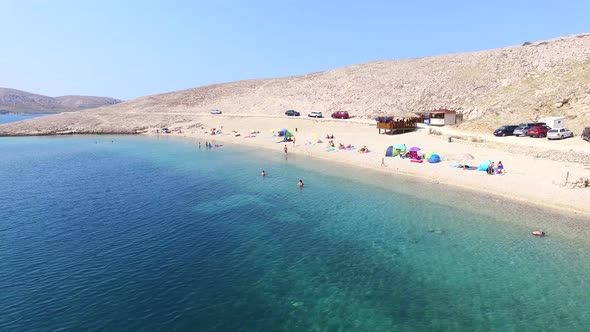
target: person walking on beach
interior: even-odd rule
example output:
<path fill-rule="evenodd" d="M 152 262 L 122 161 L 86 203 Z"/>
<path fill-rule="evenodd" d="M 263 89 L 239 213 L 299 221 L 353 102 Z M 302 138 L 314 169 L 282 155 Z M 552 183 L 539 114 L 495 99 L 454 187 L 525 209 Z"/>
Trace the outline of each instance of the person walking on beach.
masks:
<path fill-rule="evenodd" d="M 296 141 L 295 137 L 292 138 L 293 146 L 295 146 L 295 141 Z"/>
<path fill-rule="evenodd" d="M 284 153 L 287 154 L 288 153 L 288 149 L 286 143 L 284 146 Z"/>

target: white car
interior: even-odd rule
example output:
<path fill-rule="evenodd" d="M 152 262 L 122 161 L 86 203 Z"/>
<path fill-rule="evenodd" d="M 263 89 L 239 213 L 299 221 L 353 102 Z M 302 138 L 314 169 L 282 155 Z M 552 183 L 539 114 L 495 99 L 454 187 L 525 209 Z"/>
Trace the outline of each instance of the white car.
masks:
<path fill-rule="evenodd" d="M 551 140 L 552 139 L 563 139 L 567 137 L 573 137 L 573 134 L 569 129 L 565 128 L 553 128 L 547 132 L 547 139 Z"/>
<path fill-rule="evenodd" d="M 322 112 L 313 111 L 313 112 L 308 113 L 308 117 L 321 118 L 323 117 Z"/>
<path fill-rule="evenodd" d="M 214 109 L 210 111 L 210 114 L 222 114 L 222 113 L 221 111 L 217 109 Z"/>

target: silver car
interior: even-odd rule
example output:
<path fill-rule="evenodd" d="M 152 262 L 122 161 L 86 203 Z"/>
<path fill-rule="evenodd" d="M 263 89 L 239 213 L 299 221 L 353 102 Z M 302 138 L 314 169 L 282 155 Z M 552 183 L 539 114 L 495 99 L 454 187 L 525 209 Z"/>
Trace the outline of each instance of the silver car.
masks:
<path fill-rule="evenodd" d="M 573 137 L 573 134 L 569 129 L 565 128 L 553 128 L 547 132 L 547 138 L 548 140 L 555 139 L 563 139 L 569 137 Z"/>
<path fill-rule="evenodd" d="M 532 127 L 530 126 L 520 126 L 516 128 L 513 133 L 516 136 L 527 136 L 528 132 L 528 130 Z"/>

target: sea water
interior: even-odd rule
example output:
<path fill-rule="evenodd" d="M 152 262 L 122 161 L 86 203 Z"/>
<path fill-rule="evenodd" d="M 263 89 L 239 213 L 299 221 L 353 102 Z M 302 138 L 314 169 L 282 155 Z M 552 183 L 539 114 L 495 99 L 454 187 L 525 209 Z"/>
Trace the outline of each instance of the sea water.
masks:
<path fill-rule="evenodd" d="M 0 114 L 0 124 L 14 122 L 38 117 L 46 115 L 47 114 Z"/>
<path fill-rule="evenodd" d="M 193 140 L 116 137 L 0 138 L 0 331 L 404 331 L 437 330 L 462 331 L 585 331 L 590 325 L 590 267 L 587 216 L 571 217 L 520 205 L 488 195 L 472 193 L 392 175 L 376 174 L 294 155 L 229 146 L 207 149 Z M 529 231 L 543 227 L 549 236 L 541 239 L 531 236 Z M 300 178 L 306 184 L 302 190 L 296 186 Z"/>

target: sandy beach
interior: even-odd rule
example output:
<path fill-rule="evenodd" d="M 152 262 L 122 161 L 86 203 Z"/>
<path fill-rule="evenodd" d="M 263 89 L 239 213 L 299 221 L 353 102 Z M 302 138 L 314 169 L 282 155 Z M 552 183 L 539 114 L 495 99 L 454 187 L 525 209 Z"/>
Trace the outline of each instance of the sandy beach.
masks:
<path fill-rule="evenodd" d="M 289 153 L 312 157 L 388 173 L 394 176 L 411 176 L 427 181 L 497 195 L 501 198 L 514 200 L 543 208 L 557 209 L 581 217 L 590 217 L 590 187 L 578 188 L 572 183 L 583 177 L 590 177 L 590 165 L 587 158 L 590 153 L 590 145 L 578 137 L 562 141 L 514 137 L 498 138 L 488 135 L 472 134 L 442 127 L 434 127 L 435 134 L 427 127 L 421 127 L 417 131 L 398 135 L 379 135 L 373 120 L 340 120 L 285 117 L 208 115 L 201 115 L 191 123 L 175 128 L 171 134 L 156 134 L 156 127 L 148 135 L 165 135 L 193 137 L 204 145 L 206 141 L 216 143 L 221 142 L 270 149 L 282 154 L 286 143 Z M 404 144 L 408 147 L 419 146 L 422 152 L 434 152 L 440 155 L 443 161 L 437 164 L 423 163 L 414 163 L 398 157 L 384 157 L 386 148 L 396 144 Z M 481 171 L 453 168 L 451 164 L 460 163 L 476 167 L 485 160 L 502 161 L 506 170 L 506 175 L 489 175 Z M 295 135 L 295 142 L 276 143 L 280 138 L 273 135 L 272 129 L 287 128 Z M 327 134 L 334 135 L 333 143 L 356 146 L 355 151 L 343 150 L 327 151 L 328 143 Z M 540 155 L 542 151 L 553 151 L 551 160 Z M 211 128 L 222 130 L 220 135 L 210 135 Z M 370 153 L 359 153 L 358 149 L 365 146 L 369 149 Z M 463 158 L 467 154 L 473 156 L 472 160 Z M 449 143 L 449 136 L 453 137 Z"/>

